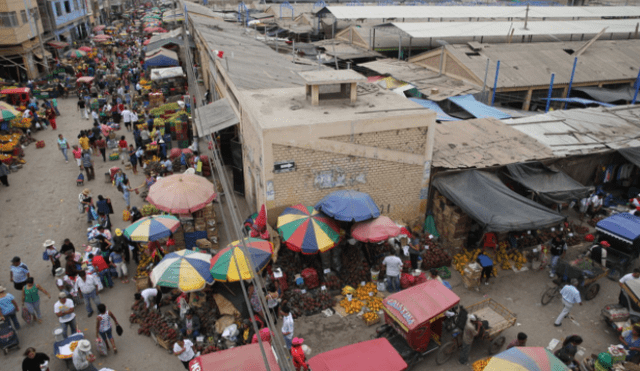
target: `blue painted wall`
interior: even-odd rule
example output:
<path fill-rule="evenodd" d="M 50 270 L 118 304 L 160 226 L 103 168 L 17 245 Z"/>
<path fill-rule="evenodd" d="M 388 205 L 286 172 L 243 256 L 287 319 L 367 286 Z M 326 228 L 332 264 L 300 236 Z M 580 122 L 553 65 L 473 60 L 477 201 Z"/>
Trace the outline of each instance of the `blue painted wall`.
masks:
<path fill-rule="evenodd" d="M 59 1 L 55 1 L 49 2 L 56 27 L 66 23 L 74 21 L 83 17 L 87 15 L 86 9 L 83 8 L 84 0 L 78 1 L 80 9 L 75 9 L 75 3 L 71 0 L 67 0 L 70 4 L 72 12 L 66 14 L 64 4 L 64 0 Z M 64 14 L 59 16 L 56 11 L 56 7 L 55 3 L 60 3 L 60 8 Z"/>

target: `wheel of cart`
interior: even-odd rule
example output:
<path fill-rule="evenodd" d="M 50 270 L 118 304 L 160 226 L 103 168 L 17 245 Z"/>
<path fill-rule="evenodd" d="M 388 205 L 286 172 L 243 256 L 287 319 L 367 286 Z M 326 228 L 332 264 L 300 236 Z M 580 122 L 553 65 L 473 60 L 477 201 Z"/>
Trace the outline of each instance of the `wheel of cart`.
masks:
<path fill-rule="evenodd" d="M 546 305 L 550 303 L 555 296 L 560 296 L 560 290 L 574 278 L 579 280 L 578 288 L 584 299 L 588 301 L 593 299 L 598 295 L 600 288 L 600 284 L 596 282 L 602 278 L 608 276 L 609 270 L 593 263 L 590 259 L 585 258 L 581 258 L 572 262 L 558 261 L 556 268 L 556 272 L 558 276 L 553 282 L 556 285 L 545 290 L 541 298 L 541 304 Z"/>
<path fill-rule="evenodd" d="M 8 320 L 4 321 L 0 321 L 0 347 L 3 351 L 6 356 L 11 349 L 20 349 L 19 339 L 15 330 L 11 325 Z"/>
<path fill-rule="evenodd" d="M 84 334 L 79 332 L 71 335 L 65 339 L 58 341 L 54 342 L 53 349 L 54 347 L 54 353 L 57 358 L 64 361 L 66 365 L 66 370 L 75 370 L 72 360 L 73 352 L 71 348 L 72 343 L 77 342 L 84 339 Z"/>
<path fill-rule="evenodd" d="M 496 354 L 503 346 L 506 340 L 502 332 L 515 325 L 517 319 L 515 314 L 511 312 L 505 307 L 492 299 L 488 298 L 465 308 L 469 316 L 473 314 L 481 321 L 488 321 L 488 327 L 484 332 L 481 338 L 489 341 L 489 345 L 488 350 L 489 354 Z M 442 345 L 438 351 L 436 358 L 436 363 L 440 365 L 446 363 L 452 356 L 462 345 L 462 331 L 458 332 L 454 332 L 454 339 Z"/>

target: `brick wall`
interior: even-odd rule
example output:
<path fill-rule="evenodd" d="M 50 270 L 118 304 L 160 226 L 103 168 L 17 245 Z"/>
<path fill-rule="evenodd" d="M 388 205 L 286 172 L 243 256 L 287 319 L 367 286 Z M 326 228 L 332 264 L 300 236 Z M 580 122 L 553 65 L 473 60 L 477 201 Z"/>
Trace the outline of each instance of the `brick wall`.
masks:
<path fill-rule="evenodd" d="M 423 155 L 425 151 L 427 128 L 415 128 L 392 130 L 367 133 L 359 133 L 353 135 L 353 142 L 351 135 L 324 138 L 331 140 L 369 146 L 401 152 L 419 155 Z"/>
<path fill-rule="evenodd" d="M 382 213 L 398 221 L 410 221 L 421 216 L 419 205 L 419 198 L 422 173 L 422 167 L 418 166 L 337 154 L 281 145 L 273 145 L 273 156 L 274 162 L 283 161 L 296 161 L 296 170 L 292 172 L 273 174 L 273 180 L 275 195 L 275 200 L 269 208 L 275 211 L 297 203 L 302 203 L 306 205 L 314 205 L 324 196 L 334 191 L 342 189 L 352 189 L 368 193 L 380 207 Z M 334 181 L 342 182 L 345 186 L 336 186 L 329 188 L 324 188 L 318 184 L 317 177 L 322 174 L 330 174 Z"/>

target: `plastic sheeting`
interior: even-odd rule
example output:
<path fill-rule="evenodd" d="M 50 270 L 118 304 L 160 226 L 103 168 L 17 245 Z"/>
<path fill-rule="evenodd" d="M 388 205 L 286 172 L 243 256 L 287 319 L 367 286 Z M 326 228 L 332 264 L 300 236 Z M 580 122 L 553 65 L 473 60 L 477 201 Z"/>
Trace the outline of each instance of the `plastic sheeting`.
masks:
<path fill-rule="evenodd" d="M 619 148 L 618 151 L 623 157 L 638 167 L 640 167 L 640 147 L 631 147 L 629 148 Z"/>
<path fill-rule="evenodd" d="M 578 182 L 570 177 L 564 172 L 551 169 L 539 162 L 508 164 L 506 168 L 508 172 L 507 176 L 527 188 L 531 190 L 544 202 L 557 204 L 583 198 L 589 195 L 593 187 L 587 187 Z"/>
<path fill-rule="evenodd" d="M 492 117 L 498 119 L 507 119 L 512 117 L 508 114 L 501 111 L 500 110 L 477 101 L 471 94 L 466 95 L 451 97 L 447 99 L 459 106 L 470 114 L 477 118 L 483 118 Z"/>
<path fill-rule="evenodd" d="M 615 105 L 613 104 L 597 101 L 588 99 L 573 97 L 569 97 L 571 98 L 554 98 L 548 99 L 546 98 L 542 100 L 546 100 L 562 102 L 573 103 L 581 104 L 585 106 L 590 105 L 599 105 L 605 107 L 615 107 Z"/>
<path fill-rule="evenodd" d="M 614 237 L 631 244 L 638 238 L 640 237 L 640 217 L 626 213 L 620 213 L 604 219 L 600 221 L 596 224 L 596 230 L 603 233 Z"/>
<path fill-rule="evenodd" d="M 626 86 L 616 89 L 611 89 L 595 87 L 574 87 L 573 90 L 579 91 L 588 95 L 594 99 L 598 101 L 610 103 L 617 102 L 628 102 L 632 101 L 635 91 L 632 86 Z"/>
<path fill-rule="evenodd" d="M 504 185 L 496 175 L 475 170 L 471 170 L 455 174 L 442 176 L 434 179 L 433 183 L 440 193 L 457 205 L 466 213 L 484 227 L 485 231 L 493 231 L 500 232 L 542 228 L 557 224 L 563 221 L 565 217 L 554 211 L 514 192 Z"/>
<path fill-rule="evenodd" d="M 156 51 L 151 51 L 149 55 L 145 60 L 144 64 L 145 68 L 153 67 L 174 66 L 178 66 L 178 56 L 175 52 L 165 49 L 161 48 Z"/>
<path fill-rule="evenodd" d="M 429 100 L 417 98 L 408 98 L 412 101 L 424 107 L 435 111 L 437 115 L 436 119 L 439 121 L 460 121 L 460 119 L 451 116 L 444 112 L 440 106 L 435 102 Z"/>

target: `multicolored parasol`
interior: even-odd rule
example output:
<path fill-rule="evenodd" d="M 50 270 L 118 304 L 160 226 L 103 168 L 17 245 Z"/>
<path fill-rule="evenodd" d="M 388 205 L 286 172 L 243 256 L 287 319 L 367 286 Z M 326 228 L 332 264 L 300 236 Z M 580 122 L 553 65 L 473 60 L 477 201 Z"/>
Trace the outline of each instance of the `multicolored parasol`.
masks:
<path fill-rule="evenodd" d="M 211 259 L 211 255 L 190 250 L 180 250 L 166 255 L 151 272 L 150 279 L 154 285 L 159 286 L 177 288 L 184 292 L 198 291 L 204 288 L 206 284 L 212 284 L 214 281 L 209 271 L 209 266 Z"/>
<path fill-rule="evenodd" d="M 168 215 L 161 215 L 157 216 L 151 216 L 143 218 L 132 224 L 124 230 L 124 234 L 132 240 L 138 242 L 153 241 L 170 236 L 172 232 L 176 231 L 180 225 L 179 221 L 176 217 Z"/>
<path fill-rule="evenodd" d="M 278 231 L 289 249 L 306 254 L 314 254 L 320 252 L 324 252 L 334 247 L 340 238 L 338 225 L 335 221 L 324 214 L 310 207 L 299 204 L 285 209 L 282 214 L 278 217 L 277 224 Z"/>
<path fill-rule="evenodd" d="M 377 218 L 357 223 L 352 226 L 351 231 L 352 237 L 359 241 L 375 243 L 380 242 L 399 235 L 401 231 L 400 227 L 388 217 L 384 216 L 380 216 Z"/>
<path fill-rule="evenodd" d="M 76 49 L 72 49 L 64 53 L 64 56 L 68 58 L 81 58 L 87 55 L 86 54 L 86 53 L 82 51 Z"/>
<path fill-rule="evenodd" d="M 20 112 L 8 103 L 0 101 L 0 121 L 9 121 L 19 116 Z"/>
<path fill-rule="evenodd" d="M 183 214 L 195 212 L 201 209 L 206 205 L 212 202 L 216 196 L 213 184 L 203 177 L 192 174 L 176 174 L 167 177 L 163 177 L 151 186 L 147 200 L 159 209 L 171 213 Z"/>
<path fill-rule="evenodd" d="M 492 357 L 487 364 L 483 371 L 501 371 L 505 370 L 514 371 L 567 371 L 570 369 L 548 350 L 542 347 L 514 347 Z"/>
<path fill-rule="evenodd" d="M 241 241 L 236 241 L 228 245 L 217 253 L 211 260 L 210 271 L 213 278 L 218 281 L 232 282 L 249 279 L 253 278 L 253 273 L 250 268 L 249 262 L 242 249 L 242 243 L 244 242 L 251 264 L 257 272 L 261 271 L 267 264 L 271 258 L 273 250 L 273 245 L 268 241 L 255 238 L 245 238 Z M 240 276 L 238 274 L 239 270 Z"/>

